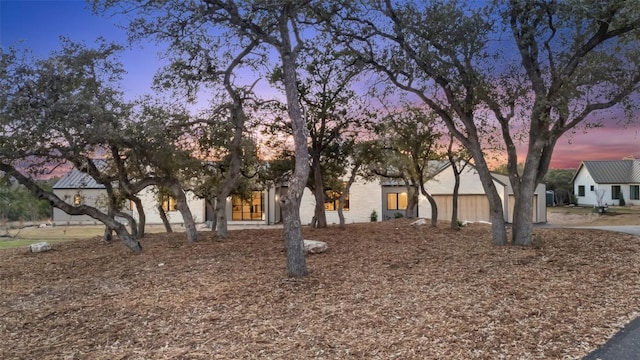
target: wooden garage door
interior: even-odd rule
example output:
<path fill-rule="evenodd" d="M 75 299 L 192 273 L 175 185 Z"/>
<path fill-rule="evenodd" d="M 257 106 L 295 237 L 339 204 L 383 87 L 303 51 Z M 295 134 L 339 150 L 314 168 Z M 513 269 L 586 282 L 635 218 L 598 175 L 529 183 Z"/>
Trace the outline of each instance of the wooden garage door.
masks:
<path fill-rule="evenodd" d="M 515 201 L 515 196 L 513 195 L 509 195 L 508 200 L 508 222 L 512 223 L 513 221 L 513 216 Z M 534 194 L 534 196 L 532 208 L 532 220 L 534 223 L 538 222 L 537 209 L 538 200 L 537 198 L 537 194 Z"/>
<path fill-rule="evenodd" d="M 487 197 L 484 195 L 458 195 L 458 219 L 462 221 L 490 221 L 489 203 Z M 453 200 L 453 195 L 433 195 L 434 199 L 438 206 L 438 219 L 443 220 L 451 220 Z M 430 213 L 420 214 L 425 217 L 430 217 Z"/>

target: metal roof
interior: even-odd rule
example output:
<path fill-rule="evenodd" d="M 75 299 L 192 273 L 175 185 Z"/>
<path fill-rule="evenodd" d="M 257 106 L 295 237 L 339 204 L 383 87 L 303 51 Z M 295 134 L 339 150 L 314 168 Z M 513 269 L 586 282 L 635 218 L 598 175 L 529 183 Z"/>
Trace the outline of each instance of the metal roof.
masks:
<path fill-rule="evenodd" d="M 63 176 L 59 181 L 54 184 L 53 189 L 104 189 L 104 186 L 102 184 L 98 184 L 92 177 L 87 174 L 80 171 L 76 168 L 74 168 Z M 100 164 L 97 164 L 100 168 Z"/>
<path fill-rule="evenodd" d="M 622 160 L 588 161 L 583 161 L 582 164 L 585 167 L 596 183 L 607 184 L 640 183 L 640 160 Z"/>

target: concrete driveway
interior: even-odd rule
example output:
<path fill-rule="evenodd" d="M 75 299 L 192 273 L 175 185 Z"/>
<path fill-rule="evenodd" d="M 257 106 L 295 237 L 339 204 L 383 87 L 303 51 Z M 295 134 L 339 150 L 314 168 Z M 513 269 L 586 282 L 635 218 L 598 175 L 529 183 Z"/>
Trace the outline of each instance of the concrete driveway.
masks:
<path fill-rule="evenodd" d="M 618 232 L 630 234 L 640 236 L 640 225 L 626 225 L 624 226 L 570 226 L 567 228 L 584 229 L 594 229 Z"/>

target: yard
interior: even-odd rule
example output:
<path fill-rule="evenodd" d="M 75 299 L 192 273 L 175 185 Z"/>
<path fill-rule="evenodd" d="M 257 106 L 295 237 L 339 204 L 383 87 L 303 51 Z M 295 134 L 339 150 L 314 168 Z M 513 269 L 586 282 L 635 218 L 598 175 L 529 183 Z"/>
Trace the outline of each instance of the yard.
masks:
<path fill-rule="evenodd" d="M 310 275 L 303 279 L 287 279 L 281 229 L 234 230 L 229 240 L 217 241 L 209 231 L 201 233 L 201 243 L 187 244 L 184 234 L 150 234 L 143 242 L 144 252 L 135 256 L 119 243 L 104 244 L 98 237 L 55 243 L 54 251 L 33 255 L 23 248 L 0 250 L 0 359 L 45 359 L 329 359 L 348 358 L 381 359 L 465 358 L 496 359 L 580 358 L 603 343 L 640 311 L 640 238 L 629 235 L 584 229 L 536 229 L 536 248 L 495 247 L 490 244 L 490 227 L 475 223 L 455 233 L 443 222 L 438 229 L 411 226 L 403 219 L 380 223 L 348 225 L 344 232 L 334 227 L 322 230 L 304 229 L 305 238 L 329 242 L 330 252 L 307 257 Z"/>

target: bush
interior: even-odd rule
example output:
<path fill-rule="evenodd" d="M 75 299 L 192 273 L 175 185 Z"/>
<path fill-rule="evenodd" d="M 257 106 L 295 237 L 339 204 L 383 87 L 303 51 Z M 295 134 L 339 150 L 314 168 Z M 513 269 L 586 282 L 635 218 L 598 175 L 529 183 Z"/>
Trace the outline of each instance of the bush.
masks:
<path fill-rule="evenodd" d="M 394 215 L 395 220 L 396 219 L 402 218 L 405 216 L 402 213 L 398 212 L 397 211 Z"/>
<path fill-rule="evenodd" d="M 622 193 L 620 193 L 619 204 L 619 206 L 625 206 L 626 204 L 625 200 Z"/>
<path fill-rule="evenodd" d="M 373 210 L 370 216 L 371 223 L 372 222 L 377 222 L 378 216 L 377 212 L 374 210 Z"/>

